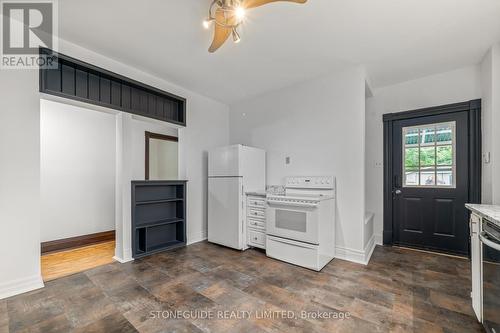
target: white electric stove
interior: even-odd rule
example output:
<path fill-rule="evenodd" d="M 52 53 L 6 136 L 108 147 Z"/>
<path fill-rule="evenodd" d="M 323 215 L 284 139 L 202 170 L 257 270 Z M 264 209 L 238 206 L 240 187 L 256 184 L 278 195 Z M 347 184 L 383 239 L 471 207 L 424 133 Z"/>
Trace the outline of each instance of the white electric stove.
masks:
<path fill-rule="evenodd" d="M 326 177 L 287 177 L 284 195 L 268 194 L 267 199 L 267 221 L 266 254 L 270 257 L 314 270 L 319 271 L 334 258 L 335 252 L 335 177 L 330 176 Z"/>

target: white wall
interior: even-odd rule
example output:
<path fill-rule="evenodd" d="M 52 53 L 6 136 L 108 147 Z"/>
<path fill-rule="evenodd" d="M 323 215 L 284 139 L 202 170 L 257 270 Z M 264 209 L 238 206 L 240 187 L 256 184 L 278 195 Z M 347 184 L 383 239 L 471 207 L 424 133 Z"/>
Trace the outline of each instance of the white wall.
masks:
<path fill-rule="evenodd" d="M 188 180 L 188 190 L 187 195 L 188 205 L 187 220 L 188 218 L 187 233 L 188 243 L 195 242 L 207 238 L 208 182 L 208 151 L 213 148 L 221 146 L 225 146 L 229 144 L 229 108 L 205 98 L 191 98 L 188 102 L 189 109 L 187 119 L 188 127 L 179 129 L 179 142 L 180 166 L 179 170 L 180 178 Z"/>
<path fill-rule="evenodd" d="M 493 74 L 492 97 L 493 100 L 492 107 L 493 114 L 492 123 L 494 127 L 492 139 L 493 144 L 492 151 L 493 156 L 492 173 L 492 202 L 497 205 L 500 205 L 500 129 L 499 131 L 500 123 L 500 44 L 496 44 L 492 49 L 493 57 Z"/>
<path fill-rule="evenodd" d="M 41 242 L 107 231 L 115 229 L 115 116 L 108 113 L 100 112 L 46 100 L 40 100 L 41 172 Z"/>
<path fill-rule="evenodd" d="M 298 175 L 332 175 L 337 177 L 337 246 L 357 251 L 363 251 L 364 189 L 364 143 L 365 91 L 365 74 L 361 68 L 354 68 L 277 91 L 258 96 L 231 106 L 230 125 L 230 139 L 233 144 L 240 143 L 265 149 L 267 153 L 267 184 L 284 184 L 284 177 Z M 285 165 L 285 157 L 291 157 L 290 165 Z"/>
<path fill-rule="evenodd" d="M 161 134 L 177 137 L 178 135 L 178 130 L 170 125 L 169 124 L 156 121 L 152 121 L 132 119 L 132 125 L 131 129 L 132 143 L 133 144 L 132 151 L 133 156 L 132 157 L 133 165 L 132 176 L 134 180 L 145 180 L 145 131 Z"/>
<path fill-rule="evenodd" d="M 492 146 L 492 159 L 491 163 L 492 183 L 492 203 L 500 206 L 500 133 L 499 129 L 500 121 L 500 43 L 493 46 L 491 51 L 492 55 L 492 78 L 491 95 L 492 99 L 491 103 L 492 119 L 492 134 L 491 138 Z"/>
<path fill-rule="evenodd" d="M 130 182 L 134 180 L 145 180 L 145 131 L 173 136 L 177 136 L 178 130 L 171 125 L 163 122 L 142 117 L 134 116 L 130 114 L 119 112 L 116 116 L 116 159 L 115 216 L 116 238 L 115 259 L 121 262 L 132 261 L 131 242 L 131 199 Z M 187 221 L 188 227 L 191 221 Z"/>
<path fill-rule="evenodd" d="M 0 194 L 0 266 L 2 270 L 0 276 L 0 298 L 5 297 L 42 286 L 40 274 L 40 107 L 38 88 L 38 71 L 14 70 L 2 72 L 0 76 L 0 86 L 2 93 L 0 100 Z M 145 83 L 187 98 L 187 127 L 179 130 L 180 178 L 188 179 L 188 206 L 187 221 L 188 241 L 192 242 L 206 237 L 206 185 L 207 181 L 206 164 L 206 153 L 210 148 L 229 144 L 228 115 L 229 109 L 226 105 L 170 83 L 166 81 L 73 44 L 60 40 L 59 46 L 61 52 Z"/>
<path fill-rule="evenodd" d="M 374 96 L 367 99 L 366 118 L 366 148 L 367 154 L 366 163 L 367 175 L 366 184 L 367 210 L 375 213 L 375 233 L 380 240 L 382 236 L 383 224 L 383 125 L 382 118 L 383 114 L 466 101 L 481 98 L 481 75 L 479 66 L 471 66 L 452 71 L 402 83 L 374 90 Z"/>
<path fill-rule="evenodd" d="M 484 185 L 487 189 L 487 196 L 482 197 L 484 202 L 489 203 L 500 204 L 500 133 L 498 130 L 498 124 L 500 124 L 500 44 L 495 44 L 488 52 L 485 56 L 481 64 L 481 79 L 483 94 L 483 147 L 483 152 L 490 152 L 490 163 L 484 165 L 483 172 L 486 176 Z"/>
<path fill-rule="evenodd" d="M 0 299 L 11 295 L 43 286 L 40 274 L 40 185 L 40 133 L 38 83 L 38 71 L 26 70 L 2 70 L 0 74 L 0 232 Z"/>
<path fill-rule="evenodd" d="M 485 56 L 480 66 L 481 74 L 482 106 L 482 134 L 483 138 L 482 143 L 483 158 L 482 179 L 482 202 L 491 204 L 493 200 L 493 190 L 492 183 L 493 175 L 492 171 L 493 153 L 493 111 L 493 66 L 492 49 Z M 490 163 L 485 163 L 485 158 L 489 152 L 490 156 Z"/>

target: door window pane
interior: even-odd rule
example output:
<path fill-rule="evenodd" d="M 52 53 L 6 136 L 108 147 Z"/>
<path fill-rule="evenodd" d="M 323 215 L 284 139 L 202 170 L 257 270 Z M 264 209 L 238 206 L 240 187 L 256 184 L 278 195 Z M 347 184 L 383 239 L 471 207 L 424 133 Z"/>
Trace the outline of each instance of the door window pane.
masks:
<path fill-rule="evenodd" d="M 420 145 L 424 146 L 429 145 L 434 145 L 435 139 L 435 127 L 425 127 L 420 129 Z"/>
<path fill-rule="evenodd" d="M 455 134 L 456 122 L 450 122 L 448 123 L 442 123 L 403 128 L 403 155 L 404 187 L 455 187 L 456 182 L 455 151 Z"/>
<path fill-rule="evenodd" d="M 432 147 L 421 147 L 420 150 L 420 165 L 423 166 L 433 166 L 436 164 L 435 157 L 436 150 L 434 146 L 430 146 Z"/>
<path fill-rule="evenodd" d="M 436 154 L 437 156 L 437 165 L 449 165 L 449 166 L 453 165 L 453 149 L 451 145 L 447 146 L 439 146 L 438 145 Z"/>
<path fill-rule="evenodd" d="M 418 147 L 419 139 L 419 129 L 417 128 L 410 129 L 405 133 L 405 146 L 410 146 L 417 145 Z"/>
<path fill-rule="evenodd" d="M 405 151 L 405 167 L 408 168 L 418 168 L 419 166 L 419 149 L 418 147 L 416 148 L 406 148 Z"/>
<path fill-rule="evenodd" d="M 420 171 L 420 185 L 423 186 L 434 186 L 436 185 L 435 180 L 435 168 L 431 167 L 432 168 L 422 168 Z"/>
<path fill-rule="evenodd" d="M 419 170 L 417 169 L 406 169 L 405 172 L 405 184 L 409 186 L 412 186 L 419 185 Z"/>
<path fill-rule="evenodd" d="M 452 186 L 453 184 L 453 168 L 451 167 L 438 167 L 437 170 L 437 177 L 436 181 L 438 186 Z"/>
<path fill-rule="evenodd" d="M 436 127 L 436 136 L 438 144 L 452 144 L 454 132 L 453 129 L 454 126 L 451 126 L 451 124 L 441 124 Z"/>

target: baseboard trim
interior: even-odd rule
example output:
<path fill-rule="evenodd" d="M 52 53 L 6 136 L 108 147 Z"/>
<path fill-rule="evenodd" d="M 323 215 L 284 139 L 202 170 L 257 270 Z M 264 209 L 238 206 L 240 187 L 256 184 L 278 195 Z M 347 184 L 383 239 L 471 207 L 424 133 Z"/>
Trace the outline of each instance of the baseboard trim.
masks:
<path fill-rule="evenodd" d="M 197 243 L 205 241 L 209 238 L 207 237 L 202 237 L 202 238 L 190 240 L 191 241 L 187 242 L 187 245 L 191 245 Z"/>
<path fill-rule="evenodd" d="M 123 257 L 118 256 L 117 254 L 116 247 L 115 248 L 115 256 L 113 256 L 113 259 L 121 263 L 125 263 L 133 261 L 134 259 L 132 255 L 132 251 L 130 248 L 126 249 L 123 250 Z"/>
<path fill-rule="evenodd" d="M 344 247 L 336 246 L 336 252 L 335 256 L 336 258 L 360 264 L 367 265 L 376 246 L 375 235 L 373 235 L 364 250 L 357 250 Z"/>
<path fill-rule="evenodd" d="M 41 253 L 44 254 L 52 252 L 70 249 L 84 246 L 98 243 L 102 242 L 115 240 L 115 230 L 110 230 L 112 231 L 108 231 L 91 234 L 68 238 L 45 242 L 41 242 Z"/>
<path fill-rule="evenodd" d="M 6 298 L 27 292 L 38 289 L 43 288 L 44 286 L 43 280 L 41 275 L 37 275 L 26 278 L 19 279 L 0 284 L 0 299 Z"/>
<path fill-rule="evenodd" d="M 364 251 L 356 250 L 344 247 L 336 246 L 335 258 L 361 264 L 365 264 L 365 255 Z"/>
<path fill-rule="evenodd" d="M 113 256 L 113 259 L 118 262 L 123 264 L 124 263 L 131 262 L 129 261 L 134 261 L 134 259 L 132 258 L 122 258 L 115 256 Z"/>
<path fill-rule="evenodd" d="M 207 233 L 202 231 L 193 235 L 188 235 L 187 238 L 187 245 L 189 245 L 207 240 L 208 239 L 207 234 Z"/>
<path fill-rule="evenodd" d="M 375 244 L 378 245 L 383 245 L 383 236 L 380 234 L 376 234 L 374 235 L 375 239 Z"/>
<path fill-rule="evenodd" d="M 376 241 L 376 236 L 374 235 L 373 234 L 370 240 L 365 248 L 365 257 L 364 259 L 365 265 L 368 265 L 374 250 L 377 244 Z"/>

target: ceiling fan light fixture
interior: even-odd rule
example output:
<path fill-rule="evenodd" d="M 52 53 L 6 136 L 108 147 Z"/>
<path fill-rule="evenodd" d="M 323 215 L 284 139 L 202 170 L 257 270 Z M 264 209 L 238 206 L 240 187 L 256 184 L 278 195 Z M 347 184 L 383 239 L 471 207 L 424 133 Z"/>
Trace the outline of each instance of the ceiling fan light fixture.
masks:
<path fill-rule="evenodd" d="M 208 18 L 203 22 L 203 26 L 208 29 L 212 26 L 214 27 L 213 40 L 208 50 L 211 54 L 217 50 L 228 40 L 231 34 L 234 43 L 239 43 L 241 38 L 237 30 L 240 26 L 244 24 L 247 16 L 247 10 L 251 9 L 275 2 L 285 2 L 303 4 L 309 0 L 211 0 L 208 12 Z"/>
<path fill-rule="evenodd" d="M 246 13 L 245 9 L 241 6 L 239 6 L 235 8 L 234 13 L 238 21 L 238 22 L 242 22 L 245 19 Z"/>
<path fill-rule="evenodd" d="M 232 31 L 232 35 L 234 43 L 239 43 L 241 40 L 241 38 L 236 29 L 237 28 L 233 28 Z"/>
<path fill-rule="evenodd" d="M 202 22 L 204 28 L 207 29 L 209 29 L 213 20 L 214 19 L 209 18 L 205 18 L 207 19 L 203 20 L 203 24 Z"/>

